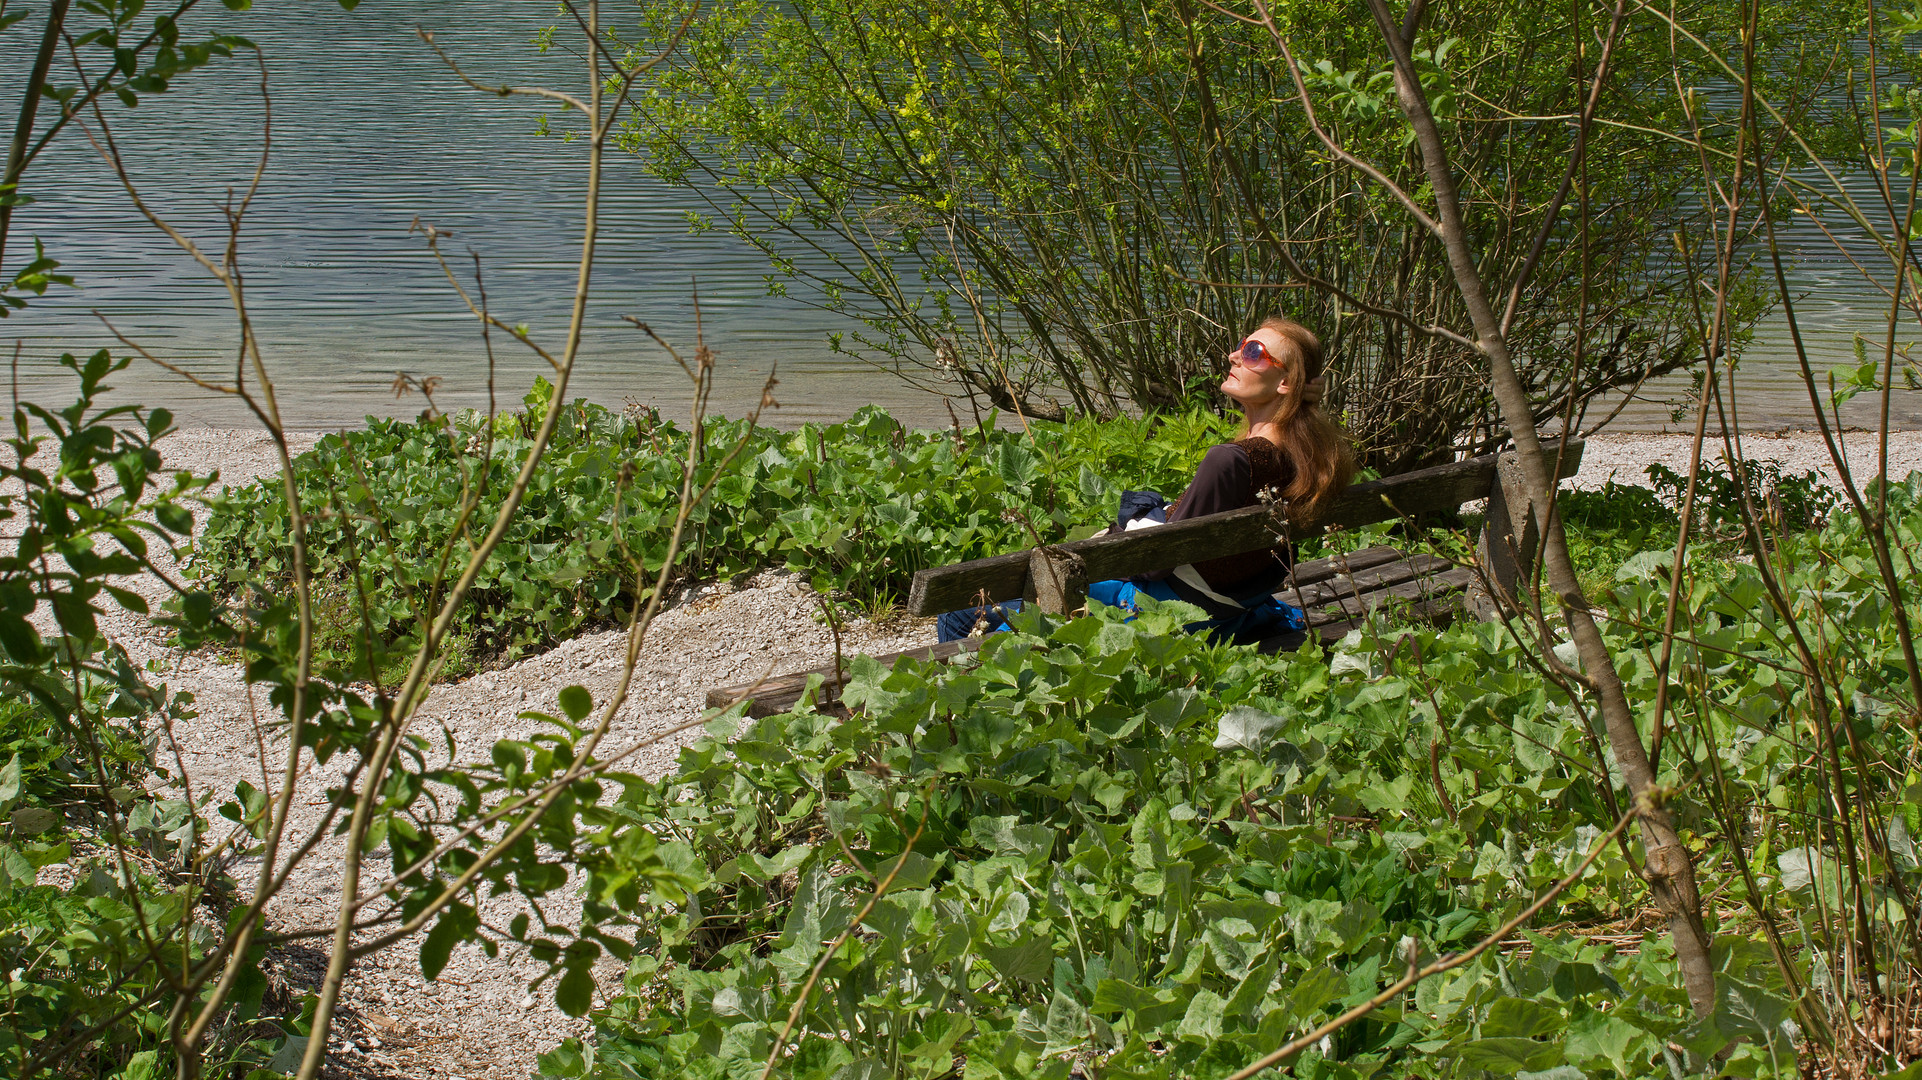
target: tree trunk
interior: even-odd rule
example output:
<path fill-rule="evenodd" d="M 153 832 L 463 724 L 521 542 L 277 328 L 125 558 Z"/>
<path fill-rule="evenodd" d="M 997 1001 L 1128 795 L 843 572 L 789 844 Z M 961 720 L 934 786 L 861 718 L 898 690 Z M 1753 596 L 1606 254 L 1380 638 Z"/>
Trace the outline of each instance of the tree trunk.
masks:
<path fill-rule="evenodd" d="M 1553 513 L 1554 473 L 1545 460 L 1530 404 L 1466 239 L 1459 198 L 1443 140 L 1413 67 L 1408 39 L 1383 0 L 1368 0 L 1393 59 L 1398 100 L 1411 125 L 1435 199 L 1440 234 L 1453 275 L 1471 317 L 1479 350 L 1487 358 L 1493 394 L 1515 444 L 1532 514 L 1543 539 L 1543 566 L 1547 583 L 1559 601 L 1582 667 L 1582 678 L 1597 697 L 1613 754 L 1640 814 L 1639 827 L 1646 854 L 1643 872 L 1655 901 L 1668 922 L 1685 987 L 1698 1016 L 1711 1014 L 1716 992 L 1693 863 L 1659 797 L 1652 769 L 1617 671 L 1577 580 L 1559 517 Z"/>

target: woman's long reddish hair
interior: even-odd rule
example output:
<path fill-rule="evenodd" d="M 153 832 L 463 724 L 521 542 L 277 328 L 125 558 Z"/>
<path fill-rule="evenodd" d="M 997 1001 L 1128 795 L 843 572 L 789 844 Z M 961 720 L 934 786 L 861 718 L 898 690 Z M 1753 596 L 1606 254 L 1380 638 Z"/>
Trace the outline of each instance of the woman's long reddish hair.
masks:
<path fill-rule="evenodd" d="M 1292 391 L 1283 397 L 1275 418 L 1281 437 L 1279 448 L 1293 466 L 1294 478 L 1282 495 L 1290 502 L 1291 516 L 1306 522 L 1318 518 L 1335 496 L 1349 485 L 1357 469 L 1347 434 L 1325 414 L 1319 405 L 1305 403 L 1299 389 L 1324 373 L 1324 354 L 1318 337 L 1305 326 L 1279 315 L 1266 318 L 1260 325 L 1281 335 L 1292 347 L 1277 358 L 1285 383 Z"/>

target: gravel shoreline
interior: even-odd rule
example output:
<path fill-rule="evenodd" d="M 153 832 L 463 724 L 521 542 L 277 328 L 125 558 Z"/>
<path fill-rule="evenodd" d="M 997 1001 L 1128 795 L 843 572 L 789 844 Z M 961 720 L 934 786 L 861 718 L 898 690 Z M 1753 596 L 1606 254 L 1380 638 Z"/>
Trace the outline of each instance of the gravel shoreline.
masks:
<path fill-rule="evenodd" d="M 1657 461 L 1679 473 L 1686 474 L 1693 447 L 1693 436 L 1680 434 L 1611 433 L 1592 436 L 1585 444 L 1582 467 L 1571 483 L 1582 489 L 1599 489 L 1607 480 L 1648 487 L 1646 468 Z M 1790 431 L 1745 435 L 1742 439 L 1742 455 L 1753 461 L 1772 461 L 1780 464 L 1785 475 L 1814 472 L 1826 486 L 1839 486 L 1839 473 L 1820 433 L 1815 431 Z M 1854 430 L 1839 434 L 1838 447 L 1858 485 L 1864 485 L 1877 473 L 1880 438 L 1873 432 Z M 1889 474 L 1898 479 L 1922 468 L 1922 431 L 1890 432 L 1889 447 Z M 1721 462 L 1725 452 L 1719 437 L 1710 437 L 1703 449 L 1704 464 Z"/>
<path fill-rule="evenodd" d="M 347 980 L 329 1050 L 327 1077 L 525 1080 L 534 1070 L 536 1056 L 588 1027 L 554 1008 L 551 985 L 530 993 L 528 986 L 545 968 L 507 947 L 493 960 L 473 945 L 458 947 L 436 981 L 421 978 L 416 939 L 356 963 Z M 625 703 L 601 748 L 609 757 L 700 717 L 709 689 L 828 664 L 836 654 L 833 634 L 817 615 L 816 595 L 797 575 L 770 571 L 734 583 L 708 583 L 681 592 L 649 629 Z M 262 748 L 276 771 L 286 744 L 275 736 L 277 713 L 249 691 L 236 664 L 175 648 L 146 619 L 115 611 L 101 621 L 109 634 L 173 690 L 194 693 L 197 718 L 176 726 L 161 753 L 171 767 L 175 750 L 191 788 L 226 799 L 240 778 L 264 788 L 278 785 L 261 773 Z M 415 726 L 438 745 L 445 730 L 464 760 L 484 760 L 494 739 L 528 737 L 538 726 L 518 717 L 530 709 L 559 716 L 558 691 L 583 684 L 598 702 L 608 701 L 621 675 L 625 630 L 586 632 L 539 656 L 435 688 Z M 224 485 L 237 485 L 277 469 L 278 451 L 264 433 L 193 428 L 170 435 L 159 445 L 167 469 L 218 470 Z M 314 851 L 267 910 L 275 932 L 323 931 L 332 927 L 343 882 L 339 839 L 329 839 Z M 899 620 L 880 627 L 854 617 L 842 625 L 840 646 L 848 655 L 897 651 L 933 641 L 932 620 Z M 318 986 L 325 969 L 324 938 L 278 950 L 267 963 L 271 978 L 295 994 Z M 341 781 L 345 754 L 323 767 L 308 762 L 288 835 L 300 836 L 322 818 L 324 789 Z M 669 771 L 681 747 L 703 735 L 698 725 L 638 749 L 624 767 L 652 778 Z M 523 909 L 517 896 L 484 901 L 481 914 L 491 925 L 504 926 Z M 545 914 L 559 924 L 578 918 L 578 902 L 561 889 L 542 903 Z M 157 605 L 164 587 L 152 580 L 124 581 Z M 372 884 L 384 876 L 386 857 L 376 852 L 362 881 Z M 620 967 L 607 961 L 598 972 L 603 989 L 618 986 Z M 295 453 L 310 447 L 319 436 L 308 432 L 288 439 Z M 254 870 L 241 865 L 233 875 L 250 888 Z"/>
<path fill-rule="evenodd" d="M 422 980 L 414 942 L 359 962 L 349 977 L 329 1058 L 329 1076 L 521 1080 L 532 1072 L 536 1055 L 586 1028 L 553 1008 L 550 994 L 526 990 L 539 966 L 509 950 L 490 960 L 475 946 L 459 948 L 437 982 Z M 707 689 L 828 663 L 834 655 L 833 637 L 818 617 L 814 592 L 794 575 L 769 571 L 742 583 L 715 583 L 686 593 L 658 618 L 641 655 L 628 699 L 605 746 L 621 749 L 699 717 Z M 193 787 L 228 795 L 236 778 L 259 775 L 261 745 L 275 758 L 272 716 L 262 713 L 234 665 L 173 648 L 143 619 L 120 613 L 107 624 L 138 662 L 150 661 L 173 688 L 195 693 L 199 717 L 175 730 L 174 738 Z M 437 688 L 423 711 L 423 730 L 446 729 L 466 756 L 480 755 L 495 738 L 525 736 L 532 726 L 516 717 L 529 708 L 556 712 L 559 689 L 578 682 L 603 701 L 619 678 L 624 632 L 612 630 L 584 634 L 543 655 Z M 192 429 L 174 433 L 159 444 L 168 469 L 219 470 L 225 484 L 238 484 L 277 468 L 277 453 L 267 436 L 251 431 Z M 1681 471 L 1687 464 L 1691 440 L 1678 434 L 1610 434 L 1589 439 L 1576 486 L 1599 489 L 1606 481 L 1646 484 L 1646 465 L 1659 461 Z M 317 849 L 269 911 L 278 931 L 319 930 L 331 926 L 342 882 L 334 844 Z M 1813 469 L 1833 484 L 1835 471 L 1818 434 L 1796 432 L 1747 437 L 1749 457 L 1779 461 L 1787 473 Z M 842 630 L 842 647 L 851 654 L 895 651 L 933 641 L 932 621 L 905 619 L 880 627 L 857 619 Z M 320 949 L 295 947 L 277 956 L 274 970 L 294 990 L 317 984 L 325 961 Z M 629 768 L 652 777 L 668 770 L 681 746 L 701 735 L 696 727 L 639 750 Z M 1904 432 L 1891 439 L 1891 473 L 1922 469 L 1922 433 Z M 1845 441 L 1854 469 L 1873 474 L 1876 442 L 1870 433 L 1849 433 Z M 483 914 L 498 925 L 513 917 L 515 898 L 502 897 L 485 906 Z M 339 763 L 314 769 L 302 783 L 317 791 L 338 778 Z M 295 827 L 319 820 L 317 807 L 299 807 Z M 319 437 L 311 432 L 290 439 L 297 453 Z M 604 986 L 618 980 L 619 970 L 610 966 Z M 136 586 L 158 599 L 152 582 Z"/>

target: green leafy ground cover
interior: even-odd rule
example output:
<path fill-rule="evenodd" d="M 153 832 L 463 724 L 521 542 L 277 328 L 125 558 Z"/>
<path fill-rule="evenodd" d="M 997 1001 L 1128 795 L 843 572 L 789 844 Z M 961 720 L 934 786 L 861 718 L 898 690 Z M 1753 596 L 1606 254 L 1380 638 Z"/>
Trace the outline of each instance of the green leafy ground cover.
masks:
<path fill-rule="evenodd" d="M 804 709 L 737 728 L 726 718 L 658 784 L 629 780 L 610 839 L 642 833 L 676 884 L 589 914 L 639 931 L 623 993 L 596 1012 L 597 1036 L 544 1057 L 543 1076 L 758 1076 L 791 1016 L 798 1017 L 775 1072 L 795 1076 L 1061 1076 L 1222 1076 L 1400 977 L 1411 944 L 1425 960 L 1473 943 L 1570 871 L 1617 819 L 1616 788 L 1588 712 L 1548 682 L 1503 627 L 1481 624 L 1358 632 L 1332 652 L 1266 658 L 1177 633 L 1184 616 L 1172 605 L 1126 623 L 1110 610 L 1064 624 L 1037 618 L 985 643 L 977 661 L 945 665 L 859 663 L 846 697 L 857 713 L 842 723 Z M 1824 917 L 1847 892 L 1821 823 L 1827 795 L 1807 768 L 1807 688 L 1780 668 L 1784 625 L 1763 601 L 1754 569 L 1726 561 L 1682 599 L 1696 632 L 1676 658 L 1712 709 L 1670 730 L 1662 776 L 1720 903 L 1710 907 L 1720 1000 L 1712 1018 L 1694 1021 L 1662 932 L 1591 942 L 1644 907 L 1644 889 L 1614 845 L 1517 940 L 1441 977 L 1296 1059 L 1294 1076 L 1555 1077 L 1679 1074 L 1690 1055 L 1721 1076 L 1797 1075 L 1796 988 L 1833 986 Z M 1912 841 L 1922 814 L 1912 735 L 1895 708 L 1903 683 L 1887 608 L 1865 587 L 1867 546 L 1850 519 L 1789 540 L 1783 558 L 1807 619 L 1860 637 L 1826 659 L 1858 700 L 1852 732 L 1879 775 L 1858 794 L 1883 806 L 1892 841 L 1873 875 L 1880 905 L 1922 885 Z M 1668 596 L 1665 561 L 1630 559 L 1615 576 L 1610 629 L 1631 697 L 1647 713 L 1655 697 L 1651 634 Z M 1922 475 L 1891 492 L 1907 541 L 1922 539 Z M 1782 919 L 1794 953 L 1785 972 L 1753 915 L 1764 904 Z M 850 926 L 809 993 L 808 974 Z"/>
<path fill-rule="evenodd" d="M 193 498 L 207 480 L 163 473 L 155 442 L 172 427 L 166 410 L 102 406 L 107 379 L 128 366 L 105 353 L 61 359 L 81 386 L 75 404 L 57 411 L 18 404 L 0 475 L 14 490 L 0 496 L 0 516 L 14 539 L 0 559 L 0 838 L 0 1074 L 149 1078 L 172 1073 L 167 1027 L 169 974 L 201 958 L 219 935 L 205 903 L 223 890 L 223 876 L 199 862 L 208 855 L 206 822 L 181 798 L 148 791 L 177 781 L 159 733 L 163 726 L 193 718 L 192 697 L 152 681 L 102 632 L 97 619 L 111 606 L 144 615 L 147 603 L 115 581 L 140 569 L 149 549 L 181 541 L 193 531 Z M 267 1061 L 281 1027 L 256 1025 L 267 985 L 258 969 L 251 971 L 209 1041 L 209 1059 L 226 1072 Z M 56 629 L 44 636 L 27 618 L 38 606 L 51 611 Z M 65 884 L 41 883 L 41 871 L 58 865 Z"/>
<path fill-rule="evenodd" d="M 1185 617 L 1171 606 L 1125 624 L 1112 612 L 990 639 L 975 666 L 861 666 L 846 697 L 858 713 L 842 724 L 805 711 L 758 722 L 733 742 L 707 741 L 684 752 L 677 773 L 628 797 L 642 819 L 659 819 L 696 883 L 690 901 L 641 905 L 639 929 L 658 944 L 630 968 L 627 993 L 601 1014 L 598 1046 L 563 1048 L 544 1065 L 554 1075 L 742 1075 L 761 1067 L 820 953 L 897 863 L 901 869 L 806 1003 L 783 1074 L 943 1076 L 962 1058 L 967 1076 L 1067 1076 L 1076 1059 L 1099 1058 L 1100 1075 L 1222 1075 L 1400 974 L 1405 936 L 1434 948 L 1460 947 L 1524 895 L 1565 873 L 1608 819 L 1591 784 L 1553 758 L 1587 753 L 1510 667 L 1452 673 L 1432 699 L 1412 676 L 1381 677 L 1373 641 L 1329 664 L 1315 652 L 1274 658 L 1211 646 L 1178 630 Z M 1554 947 L 1507 974 L 1562 996 L 1482 1020 L 1502 988 L 1493 967 L 1428 989 L 1437 1022 L 1399 1008 L 1350 1030 L 1307 1062 L 1402 1059 L 1439 1049 L 1548 1067 L 1565 1059 L 1551 1041 L 1534 1042 L 1625 998 L 1625 977 L 1658 1016 L 1675 1013 L 1676 991 L 1595 949 Z M 1436 738 L 1433 706 L 1467 714 L 1455 741 L 1488 745 L 1478 769 L 1449 776 L 1463 818 L 1451 823 L 1408 740 Z M 1565 910 L 1589 920 L 1609 916 L 1622 866 L 1616 859 Z M 1580 807 L 1545 831 L 1524 821 L 1555 800 Z M 1514 760 L 1506 716 L 1516 714 L 1530 755 Z M 1494 635 L 1470 627 L 1475 647 Z"/>
<path fill-rule="evenodd" d="M 1206 446 L 1233 436 L 1230 422 L 1203 411 L 1149 419 L 1075 420 L 955 431 L 910 430 L 871 406 L 842 423 L 777 432 L 715 417 L 705 424 L 701 483 L 713 478 L 723 451 L 745 438 L 746 450 L 693 515 L 688 574 L 720 578 L 780 565 L 809 575 L 815 586 L 879 614 L 899 600 L 916 570 L 1080 535 L 1109 520 L 1121 489 L 1182 490 Z M 296 461 L 297 482 L 310 513 L 309 536 L 323 656 L 365 664 L 362 601 L 377 644 L 375 661 L 409 654 L 447 553 L 466 551 L 472 522 L 489 518 L 526 457 L 530 414 L 463 415 L 412 421 L 370 418 L 365 428 L 328 436 Z M 688 432 L 648 410 L 619 413 L 579 400 L 569 410 L 504 544 L 485 568 L 459 621 L 444 672 L 453 676 L 550 646 L 588 625 L 619 617 L 630 603 L 638 566 L 657 571 L 671 531 Z M 290 526 L 278 479 L 269 477 L 216 500 L 191 562 L 201 583 L 220 589 L 284 591 L 291 583 Z M 1636 552 L 1674 544 L 1681 489 L 1674 474 L 1650 472 L 1656 489 L 1614 484 L 1599 492 L 1565 492 L 1563 507 L 1591 592 L 1605 592 L 1614 567 Z M 1759 506 L 1776 490 L 1798 527 L 1820 522 L 1830 504 L 1811 480 L 1756 467 L 1747 486 Z M 1739 484 L 1711 466 L 1701 499 L 1706 524 L 1726 535 Z M 465 515 L 450 493 L 479 491 L 477 511 Z M 540 381 L 525 400 L 531 411 L 545 405 L 552 390 Z"/>
<path fill-rule="evenodd" d="M 1592 720 L 1501 626 L 1373 627 L 1325 654 L 1262 657 L 1174 632 L 1187 617 L 1174 605 L 1127 623 L 1110 611 L 1060 625 L 1036 617 L 961 665 L 859 667 L 846 696 L 861 711 L 839 724 L 807 709 L 749 724 L 727 715 L 659 782 L 616 773 L 588 783 L 488 880 L 538 897 L 584 874 L 585 924 L 482 927 L 464 903 L 442 916 L 421 947 L 430 976 L 457 941 L 522 942 L 554 968 L 556 993 L 572 1013 L 593 1005 L 593 963 L 608 952 L 628 966 L 623 991 L 594 1011 L 596 1035 L 543 1058 L 545 1076 L 757 1076 L 785 1031 L 776 1074 L 812 1077 L 1044 1075 L 1221 1076 L 1396 979 L 1411 946 L 1425 959 L 1463 948 L 1516 912 L 1594 849 L 1622 808 Z M 1601 844 L 1597 863 L 1524 934 L 1299 1056 L 1296 1076 L 1545 1076 L 1675 1073 L 1693 1060 L 1728 1075 L 1794 1075 L 1804 1013 L 1836 979 L 1826 914 L 1848 901 L 1818 773 L 1808 770 L 1807 688 L 1785 672 L 1786 629 L 1727 545 L 1702 549 L 1683 600 L 1682 692 L 1660 764 L 1717 904 L 1710 912 L 1721 999 L 1712 1018 L 1694 1021 L 1661 932 L 1622 936 L 1647 899 L 1621 848 Z M 1205 416 L 1146 425 L 1037 426 L 1036 433 L 910 432 L 872 411 L 841 425 L 759 435 L 697 521 L 701 572 L 726 573 L 786 562 L 833 590 L 896 589 L 913 568 L 1033 542 L 998 510 L 1012 501 L 1048 537 L 1103 519 L 1121 486 L 1177 487 L 1219 428 Z M 1852 517 L 1835 514 L 1820 531 L 1786 534 L 1779 555 L 1800 614 L 1828 643 L 1820 659 L 1856 706 L 1848 721 L 1866 765 L 1856 795 L 1882 809 L 1891 841 L 1867 871 L 1884 909 L 1922 887 L 1913 849 L 1922 795 L 1889 616 Z M 421 558 L 460 536 L 407 509 L 414 474 L 500 478 L 516 465 L 520 418 L 370 424 L 303 460 L 301 482 L 339 512 L 317 522 L 323 574 Z M 662 519 L 633 508 L 676 483 L 672 426 L 580 406 L 534 496 L 540 529 L 516 535 L 510 560 L 536 593 L 596 557 L 617 599 L 626 558 L 644 560 Z M 1598 585 L 1632 701 L 1649 708 L 1675 511 L 1640 488 L 1570 498 L 1579 556 Z M 199 568 L 238 586 L 276 570 L 270 492 L 254 488 L 216 506 L 217 533 Z M 444 776 L 476 814 L 553 774 L 579 732 L 558 719 L 555 736 L 497 743 L 478 773 Z M 511 622 L 472 624 L 522 649 L 613 609 L 587 588 L 562 607 L 518 606 Z M 1902 544 L 1922 542 L 1920 477 L 1890 492 Z M 1761 940 L 1755 910 L 1787 918 L 1787 965 Z M 398 867 L 431 849 L 396 820 L 389 839 Z M 474 853 L 457 847 L 418 889 L 431 894 Z M 575 687 L 562 700 L 576 724 L 592 703 Z M 385 632 L 404 641 L 411 608 L 400 605 Z M 740 431 L 718 420 L 705 434 L 716 448 Z"/>
<path fill-rule="evenodd" d="M 783 432 L 720 419 L 707 421 L 700 481 L 711 478 L 725 449 L 746 438 L 748 447 L 692 519 L 689 573 L 722 577 L 779 565 L 808 573 L 817 585 L 878 612 L 902 596 L 914 571 L 1033 544 L 1034 533 L 1051 543 L 1111 517 L 1122 487 L 1150 487 L 1172 494 L 1185 485 L 1204 448 L 1230 435 L 1225 421 L 1204 413 L 1149 420 L 1075 421 L 1007 430 L 913 431 L 870 406 L 844 422 Z M 560 641 L 584 625 L 625 612 L 639 565 L 657 571 L 672 527 L 688 432 L 650 412 L 626 415 L 583 401 L 573 404 L 505 541 L 484 569 L 462 614 L 450 675 Z M 310 559 L 320 586 L 324 651 L 351 657 L 360 631 L 359 596 L 371 599 L 370 620 L 381 647 L 405 652 L 417 635 L 430 581 L 449 551 L 465 552 L 472 520 L 489 520 L 529 450 L 520 414 L 487 420 L 472 414 L 419 421 L 371 419 L 365 429 L 328 436 L 295 463 L 303 501 L 318 513 L 309 527 Z M 193 562 L 201 581 L 231 588 L 283 589 L 290 583 L 289 522 L 278 479 L 269 477 L 216 502 Z M 464 518 L 449 495 L 480 489 L 479 510 Z M 544 405 L 551 391 L 542 382 L 528 398 L 530 409 Z"/>

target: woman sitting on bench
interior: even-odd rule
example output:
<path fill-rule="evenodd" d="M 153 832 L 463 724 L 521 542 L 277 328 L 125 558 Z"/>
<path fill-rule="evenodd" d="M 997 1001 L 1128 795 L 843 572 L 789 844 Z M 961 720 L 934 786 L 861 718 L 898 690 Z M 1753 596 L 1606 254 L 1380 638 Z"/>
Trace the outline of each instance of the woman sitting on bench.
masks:
<path fill-rule="evenodd" d="M 1268 317 L 1228 355 L 1228 372 L 1220 389 L 1244 411 L 1242 438 L 1210 448 L 1186 491 L 1169 507 L 1156 492 L 1128 492 L 1113 530 L 1184 520 L 1254 505 L 1266 491 L 1289 504 L 1291 518 L 1311 521 L 1351 480 L 1356 467 L 1345 433 L 1318 407 L 1325 385 L 1322 345 L 1309 329 L 1282 316 Z M 1112 606 L 1134 608 L 1137 594 L 1196 604 L 1212 617 L 1191 629 L 1206 629 L 1220 637 L 1248 641 L 1299 628 L 1299 611 L 1271 599 L 1293 566 L 1292 544 L 1218 558 L 1125 580 L 1090 583 L 1087 595 Z M 1006 611 L 1019 610 L 1018 601 L 1002 605 L 948 612 L 937 619 L 940 641 L 964 638 L 980 626 L 990 632 L 1006 629 Z"/>

